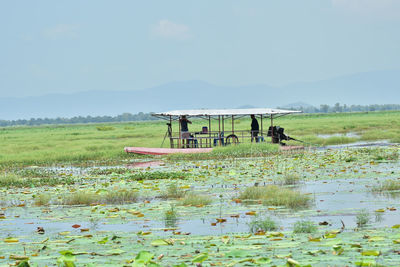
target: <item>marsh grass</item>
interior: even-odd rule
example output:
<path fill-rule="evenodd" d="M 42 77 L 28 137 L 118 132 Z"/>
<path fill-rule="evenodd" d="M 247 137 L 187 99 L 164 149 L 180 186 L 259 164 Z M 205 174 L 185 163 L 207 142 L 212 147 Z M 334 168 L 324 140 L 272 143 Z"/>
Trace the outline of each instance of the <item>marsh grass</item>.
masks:
<path fill-rule="evenodd" d="M 368 210 L 364 209 L 363 209 L 359 211 L 356 216 L 356 223 L 358 227 L 363 227 L 365 226 L 370 222 L 371 218 L 370 214 L 369 214 Z"/>
<path fill-rule="evenodd" d="M 95 168 L 91 169 L 88 173 L 91 175 L 102 175 L 119 174 L 127 174 L 136 172 L 136 170 L 129 169 L 125 168 L 121 168 L 113 167 L 111 168 Z"/>
<path fill-rule="evenodd" d="M 295 222 L 293 226 L 293 233 L 313 233 L 317 232 L 318 228 L 312 221 L 305 220 L 301 220 L 296 222 Z"/>
<path fill-rule="evenodd" d="M 95 128 L 99 131 L 111 131 L 115 130 L 115 128 L 111 126 L 98 126 Z"/>
<path fill-rule="evenodd" d="M 263 187 L 247 187 L 244 191 L 240 193 L 239 198 L 244 201 L 258 200 L 263 202 L 264 205 L 273 206 L 281 206 L 292 209 L 297 209 L 309 207 L 311 203 L 311 199 L 309 196 L 301 194 L 300 192 L 277 186 L 270 185 Z"/>
<path fill-rule="evenodd" d="M 149 180 L 168 179 L 172 179 L 170 180 L 179 179 L 186 179 L 189 175 L 188 173 L 182 172 L 171 172 L 159 171 L 155 171 L 153 172 L 143 172 L 131 173 L 126 176 L 125 179 L 130 180 L 138 181 L 143 180 Z"/>
<path fill-rule="evenodd" d="M 386 180 L 384 181 L 378 185 L 376 185 L 370 190 L 373 192 L 379 193 L 387 191 L 399 191 L 400 189 L 400 181 L 398 180 Z"/>
<path fill-rule="evenodd" d="M 188 206 L 205 206 L 211 204 L 212 202 L 211 198 L 209 196 L 201 195 L 194 193 L 187 193 L 189 194 L 185 194 L 184 198 L 179 202 L 181 204 L 179 205 Z"/>
<path fill-rule="evenodd" d="M 285 174 L 283 178 L 283 184 L 286 185 L 296 185 L 300 183 L 301 179 L 299 175 L 297 174 Z"/>
<path fill-rule="evenodd" d="M 23 179 L 19 176 L 13 173 L 5 173 L 0 175 L 0 187 L 20 187 L 25 184 L 24 183 Z"/>
<path fill-rule="evenodd" d="M 170 228 L 175 228 L 177 224 L 178 220 L 178 215 L 176 211 L 174 206 L 172 204 L 170 208 L 170 209 L 165 211 L 164 216 L 164 221 L 165 227 Z"/>
<path fill-rule="evenodd" d="M 249 224 L 249 226 L 250 232 L 255 233 L 261 231 L 265 231 L 263 232 L 270 231 L 274 231 L 278 229 L 278 224 L 273 220 L 269 217 L 261 218 L 263 217 L 255 217 Z"/>
<path fill-rule="evenodd" d="M 112 190 L 108 191 L 104 198 L 100 201 L 105 202 L 105 204 L 120 204 L 133 203 L 137 201 L 138 197 L 138 192 L 130 189 L 122 188 L 115 188 Z"/>
<path fill-rule="evenodd" d="M 35 195 L 34 204 L 37 206 L 45 206 L 49 205 L 51 199 L 51 195 L 47 193 L 42 193 L 44 194 L 40 194 L 36 196 Z"/>
<path fill-rule="evenodd" d="M 162 193 L 162 197 L 165 198 L 181 198 L 185 195 L 185 191 L 179 187 L 177 183 L 171 183 L 173 184 L 169 184 L 166 189 L 165 192 Z"/>
<path fill-rule="evenodd" d="M 5 173 L 0 175 L 0 186 L 3 187 L 16 187 L 20 188 L 27 187 L 52 186 L 60 185 L 67 185 L 74 184 L 75 180 L 71 177 L 65 177 L 61 178 L 57 177 L 48 177 L 46 176 L 42 178 L 23 178 L 19 175 L 14 173 Z"/>
<path fill-rule="evenodd" d="M 266 142 L 264 143 L 258 143 L 244 144 L 232 145 L 221 147 L 215 147 L 212 151 L 208 153 L 188 154 L 171 154 L 167 156 L 167 159 L 172 160 L 195 160 L 218 159 L 230 158 L 245 157 L 258 157 L 263 156 L 270 155 L 279 151 L 279 145 Z"/>
<path fill-rule="evenodd" d="M 18 175 L 22 177 L 41 178 L 48 178 L 57 176 L 57 174 L 55 171 L 43 169 L 41 168 L 26 168 L 19 170 L 15 173 Z"/>
<path fill-rule="evenodd" d="M 397 160 L 399 159 L 399 155 L 397 151 L 384 151 L 379 149 L 378 151 L 377 149 L 373 156 L 373 159 L 377 161 L 386 161 Z"/>
<path fill-rule="evenodd" d="M 90 205 L 95 203 L 99 203 L 100 199 L 101 199 L 100 196 L 95 194 L 95 193 L 84 190 L 80 190 L 71 194 L 63 196 L 62 203 L 62 204 L 67 205 Z"/>

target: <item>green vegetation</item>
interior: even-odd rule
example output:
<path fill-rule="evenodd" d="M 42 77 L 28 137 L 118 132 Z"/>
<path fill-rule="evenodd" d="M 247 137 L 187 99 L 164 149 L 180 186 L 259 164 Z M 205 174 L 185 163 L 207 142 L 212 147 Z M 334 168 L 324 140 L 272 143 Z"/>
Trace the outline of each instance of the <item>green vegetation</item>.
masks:
<path fill-rule="evenodd" d="M 159 147 L 163 139 L 166 130 L 165 121 L 149 121 L 143 122 L 74 125 L 34 126 L 9 127 L 0 128 L 0 140 L 2 147 L 0 154 L 0 169 L 9 169 L 13 167 L 35 165 L 47 165 L 55 163 L 70 164 L 81 164 L 90 161 L 101 161 L 107 163 L 129 159 L 141 156 L 125 154 L 122 148 L 126 146 L 136 146 Z M 388 140 L 394 142 L 400 142 L 400 111 L 383 111 L 381 112 L 321 114 L 302 114 L 286 116 L 275 120 L 276 124 L 284 127 L 287 134 L 298 139 L 311 143 L 320 145 L 349 143 L 355 141 Z M 209 155 L 188 155 L 186 159 L 217 158 L 225 158 L 241 156 L 251 156 L 264 155 L 276 151 L 278 146 L 264 144 L 244 144 L 216 149 Z M 360 137 L 332 137 L 325 139 L 317 136 L 318 134 L 351 133 L 357 133 Z M 249 130 L 250 124 L 250 118 L 243 118 L 240 123 L 236 125 L 235 130 Z M 194 118 L 190 130 L 200 129 L 204 124 L 204 120 Z M 110 127 L 115 129 L 106 131 L 98 130 L 97 127 Z M 213 121 L 212 128 L 218 127 L 217 122 Z M 169 157 L 173 159 L 183 157 L 183 155 Z M 291 140 L 288 144 L 300 144 Z M 229 130 L 228 121 L 226 126 Z"/>
<path fill-rule="evenodd" d="M 204 266 L 239 266 L 243 265 L 266 266 L 306 266 L 329 262 L 332 266 L 357 265 L 361 262 L 374 262 L 381 260 L 384 266 L 397 266 L 400 256 L 395 250 L 400 241 L 400 226 L 396 216 L 400 203 L 400 198 L 390 198 L 384 193 L 377 198 L 367 190 L 378 181 L 398 181 L 400 171 L 396 160 L 376 160 L 376 155 L 391 155 L 399 150 L 398 145 L 383 148 L 307 150 L 302 153 L 272 153 L 262 157 L 214 159 L 199 161 L 164 161 L 161 165 L 146 167 L 132 167 L 119 163 L 110 164 L 102 167 L 91 161 L 83 161 L 79 168 L 45 167 L 15 168 L 0 171 L 3 185 L 0 190 L 0 230 L 3 234 L 0 249 L 0 265 L 15 265 L 23 259 L 28 259 L 30 266 L 50 266 L 65 263 L 80 265 L 114 266 L 156 264 L 160 266 L 187 266 L 200 263 Z M 314 193 L 315 206 L 312 195 L 291 190 L 298 183 L 302 183 L 302 192 Z M 360 205 L 360 198 L 367 209 L 356 218 Z M 394 185 L 383 186 L 378 190 L 395 189 L 388 192 L 397 192 Z M 324 234 L 319 234 L 316 222 L 324 226 Z M 344 223 L 340 230 L 338 224 L 341 218 L 346 222 L 346 231 Z M 371 220 L 372 214 L 373 229 L 366 227 Z M 302 218 L 308 219 L 294 223 Z"/>
<path fill-rule="evenodd" d="M 136 202 L 138 197 L 138 193 L 137 192 L 130 189 L 124 188 L 115 188 L 113 189 L 108 191 L 108 193 L 107 193 L 102 201 L 106 203 L 107 204 L 123 204 Z"/>
<path fill-rule="evenodd" d="M 156 171 L 152 172 L 141 172 L 129 174 L 130 175 L 125 176 L 125 179 L 130 180 L 138 181 L 143 180 L 148 180 L 169 179 L 186 179 L 189 175 L 189 174 L 182 172 L 171 172 Z"/>
<path fill-rule="evenodd" d="M 173 160 L 183 160 L 181 159 L 190 160 L 194 160 L 217 159 L 231 158 L 246 157 L 257 157 L 269 155 L 275 153 L 279 151 L 279 146 L 277 145 L 266 142 L 264 143 L 255 143 L 243 144 L 231 145 L 223 147 L 215 147 L 210 153 L 190 154 L 172 154 L 167 156 L 168 159 Z"/>
<path fill-rule="evenodd" d="M 210 197 L 205 195 L 201 195 L 194 193 L 186 193 L 184 197 L 180 202 L 181 205 L 186 206 L 195 206 L 199 207 L 204 206 L 211 204 L 212 201 Z"/>
<path fill-rule="evenodd" d="M 369 213 L 366 209 L 363 209 L 359 211 L 356 216 L 356 223 L 358 227 L 363 227 L 367 225 L 370 222 L 371 218 L 371 217 Z"/>
<path fill-rule="evenodd" d="M 381 193 L 379 192 L 392 191 L 399 191 L 400 189 L 400 181 L 398 180 L 386 180 L 384 181 L 378 185 L 372 187 L 371 191 Z"/>
<path fill-rule="evenodd" d="M 317 226 L 311 221 L 305 220 L 301 220 L 296 222 L 295 222 L 293 226 L 293 233 L 313 233 L 317 232 Z"/>
<path fill-rule="evenodd" d="M 112 167 L 110 168 L 94 168 L 89 171 L 89 174 L 92 175 L 102 175 L 119 174 L 124 174 L 133 173 L 137 171 L 133 169 L 121 168 L 116 167 Z"/>
<path fill-rule="evenodd" d="M 175 228 L 177 224 L 178 220 L 178 216 L 176 210 L 175 212 L 175 208 L 172 204 L 170 208 L 170 209 L 165 211 L 164 216 L 164 221 L 165 227 L 171 228 Z"/>
<path fill-rule="evenodd" d="M 99 203 L 100 199 L 100 196 L 96 194 L 86 190 L 81 190 L 68 195 L 65 195 L 62 201 L 62 204 L 67 205 L 90 205 L 95 203 Z"/>
<path fill-rule="evenodd" d="M 19 175 L 12 173 L 8 172 L 10 173 L 6 173 L 0 174 L 0 187 L 21 187 L 19 188 L 26 187 L 32 187 L 48 185 L 46 186 L 64 185 L 68 185 L 76 183 L 72 177 L 49 177 L 45 176 L 42 178 L 35 178 L 27 177 L 29 178 L 24 178 Z"/>
<path fill-rule="evenodd" d="M 269 217 L 263 218 L 259 217 L 255 217 L 249 224 L 250 232 L 254 233 L 262 231 L 264 232 L 269 231 L 274 231 L 278 229 L 278 226 L 276 222 L 270 218 Z"/>
<path fill-rule="evenodd" d="M 283 184 L 286 185 L 295 185 L 299 183 L 301 179 L 299 175 L 297 174 L 285 174 L 283 178 Z"/>
<path fill-rule="evenodd" d="M 258 200 L 262 201 L 264 205 L 273 206 L 281 206 L 292 209 L 296 209 L 308 207 L 310 204 L 311 200 L 309 196 L 304 195 L 297 191 L 295 191 L 285 188 L 272 185 L 262 187 L 248 187 L 239 195 L 239 199 L 246 201 L 253 200 Z"/>
<path fill-rule="evenodd" d="M 181 188 L 179 187 L 177 183 L 172 183 L 168 185 L 166 191 L 162 193 L 162 197 L 165 198 L 181 198 L 185 195 L 185 191 Z"/>
<path fill-rule="evenodd" d="M 115 128 L 111 126 L 98 126 L 95 128 L 99 131 L 110 131 L 115 130 Z"/>
<path fill-rule="evenodd" d="M 47 193 L 42 193 L 44 194 L 40 194 L 36 196 L 35 196 L 34 200 L 34 204 L 37 206 L 44 206 L 48 205 L 51 199 L 51 195 Z"/>

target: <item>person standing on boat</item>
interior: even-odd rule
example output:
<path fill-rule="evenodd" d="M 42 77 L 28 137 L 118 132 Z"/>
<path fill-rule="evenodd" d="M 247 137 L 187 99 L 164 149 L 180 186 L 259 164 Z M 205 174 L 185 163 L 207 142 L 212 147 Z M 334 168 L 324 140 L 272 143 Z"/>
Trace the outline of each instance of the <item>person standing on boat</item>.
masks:
<path fill-rule="evenodd" d="M 185 139 L 187 147 L 189 144 L 187 139 L 190 138 L 190 135 L 188 127 L 188 123 L 191 124 L 193 123 L 191 121 L 187 119 L 185 115 L 182 115 L 179 121 L 181 126 L 181 134 L 182 144 L 185 145 Z"/>
<path fill-rule="evenodd" d="M 254 115 L 251 115 L 252 122 L 251 123 L 251 141 L 252 143 L 255 138 L 256 142 L 259 142 L 258 136 L 259 132 L 259 125 L 257 120 Z"/>

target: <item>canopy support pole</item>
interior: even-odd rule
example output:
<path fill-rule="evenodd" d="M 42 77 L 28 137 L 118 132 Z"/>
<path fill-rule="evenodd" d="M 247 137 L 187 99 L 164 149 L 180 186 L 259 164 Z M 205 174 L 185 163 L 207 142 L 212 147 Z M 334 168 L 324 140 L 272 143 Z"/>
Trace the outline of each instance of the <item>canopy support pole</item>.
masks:
<path fill-rule="evenodd" d="M 261 125 L 261 136 L 263 136 L 263 116 L 261 113 L 260 117 Z"/>
<path fill-rule="evenodd" d="M 179 135 L 178 144 L 178 148 L 181 148 L 181 124 L 180 120 L 178 120 L 179 128 Z"/>
<path fill-rule="evenodd" d="M 234 115 L 232 115 L 232 134 L 234 134 Z"/>
<path fill-rule="evenodd" d="M 209 131 L 208 129 L 209 135 L 209 147 L 212 147 L 211 140 L 211 116 L 208 116 L 209 126 Z"/>
<path fill-rule="evenodd" d="M 218 116 L 218 126 L 219 124 L 218 134 L 219 146 L 223 145 L 222 144 L 221 139 L 221 119 L 220 121 L 221 116 L 219 114 Z"/>
<path fill-rule="evenodd" d="M 169 119 L 168 132 L 170 140 L 170 147 L 173 148 L 174 148 L 173 140 L 172 135 L 172 116 L 169 116 Z"/>
<path fill-rule="evenodd" d="M 274 137 L 273 122 L 273 116 L 271 113 L 270 117 L 271 121 L 271 142 L 274 143 Z"/>

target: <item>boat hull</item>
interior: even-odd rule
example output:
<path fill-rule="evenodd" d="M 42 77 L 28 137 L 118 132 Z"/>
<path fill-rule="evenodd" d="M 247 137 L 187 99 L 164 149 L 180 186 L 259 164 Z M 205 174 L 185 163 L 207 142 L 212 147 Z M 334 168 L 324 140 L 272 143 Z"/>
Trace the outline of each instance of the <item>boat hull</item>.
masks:
<path fill-rule="evenodd" d="M 163 155 L 181 153 L 189 154 L 190 153 L 207 153 L 212 151 L 212 148 L 187 148 L 183 149 L 175 148 L 158 148 L 138 147 L 125 147 L 124 150 L 127 153 L 132 153 L 146 155 Z"/>

